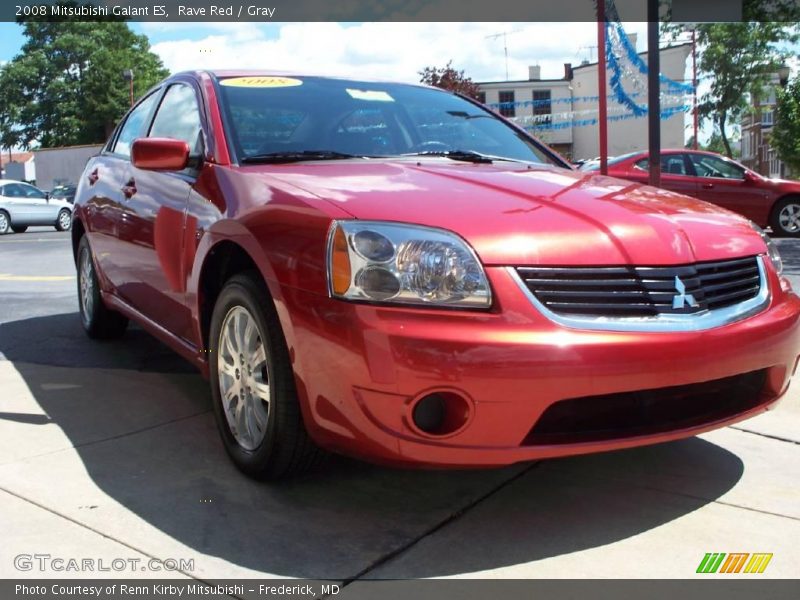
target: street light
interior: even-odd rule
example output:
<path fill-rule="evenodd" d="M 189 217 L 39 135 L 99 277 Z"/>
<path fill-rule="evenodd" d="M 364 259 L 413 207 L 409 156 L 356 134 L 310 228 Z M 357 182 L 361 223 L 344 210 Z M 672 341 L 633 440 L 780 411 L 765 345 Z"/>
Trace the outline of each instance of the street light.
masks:
<path fill-rule="evenodd" d="M 129 82 L 129 89 L 130 105 L 132 106 L 134 102 L 134 91 L 133 87 L 134 75 L 134 71 L 131 69 L 127 69 L 122 72 L 123 79 Z"/>
<path fill-rule="evenodd" d="M 778 70 L 779 81 L 781 86 L 785 87 L 788 82 L 789 77 L 791 73 L 791 69 L 789 65 L 783 64 Z"/>

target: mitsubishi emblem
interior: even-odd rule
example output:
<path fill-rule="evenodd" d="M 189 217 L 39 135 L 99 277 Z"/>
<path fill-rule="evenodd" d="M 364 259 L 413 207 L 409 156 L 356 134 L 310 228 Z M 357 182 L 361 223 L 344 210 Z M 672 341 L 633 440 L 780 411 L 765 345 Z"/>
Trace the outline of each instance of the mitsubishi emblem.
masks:
<path fill-rule="evenodd" d="M 682 309 L 687 305 L 694 308 L 699 307 L 699 304 L 692 294 L 687 294 L 685 285 L 680 278 L 676 276 L 675 279 L 675 288 L 678 293 L 673 298 L 673 309 Z"/>

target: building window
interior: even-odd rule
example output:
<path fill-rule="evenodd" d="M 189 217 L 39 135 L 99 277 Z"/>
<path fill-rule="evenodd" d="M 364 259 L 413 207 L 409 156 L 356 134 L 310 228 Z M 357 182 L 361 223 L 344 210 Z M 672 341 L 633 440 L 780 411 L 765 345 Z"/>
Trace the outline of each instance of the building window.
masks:
<path fill-rule="evenodd" d="M 499 111 L 502 116 L 507 117 L 516 117 L 515 104 L 515 95 L 514 91 L 499 91 Z"/>
<path fill-rule="evenodd" d="M 773 126 L 774 122 L 774 112 L 771 110 L 762 112 L 762 127 L 769 127 Z"/>
<path fill-rule="evenodd" d="M 545 115 L 550 116 L 552 113 L 551 90 L 533 90 L 533 112 L 534 116 Z M 538 118 L 536 122 L 550 122 L 550 118 Z"/>
<path fill-rule="evenodd" d="M 482 104 L 486 104 L 486 93 L 482 91 L 478 91 L 480 92 L 477 92 L 477 96 L 476 100 Z"/>

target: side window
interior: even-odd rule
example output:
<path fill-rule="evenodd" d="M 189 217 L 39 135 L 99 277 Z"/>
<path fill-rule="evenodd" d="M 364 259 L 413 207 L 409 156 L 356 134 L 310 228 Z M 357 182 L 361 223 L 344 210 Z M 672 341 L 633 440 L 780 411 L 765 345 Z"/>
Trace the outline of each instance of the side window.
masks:
<path fill-rule="evenodd" d="M 20 198 L 25 197 L 24 191 L 20 184 L 7 184 L 4 189 L 5 189 L 5 197 Z"/>
<path fill-rule="evenodd" d="M 176 84 L 169 87 L 159 107 L 148 137 L 166 137 L 186 141 L 190 149 L 190 155 L 195 156 L 199 155 L 202 151 L 201 127 L 199 109 L 194 91 L 190 86 L 182 84 Z"/>
<path fill-rule="evenodd" d="M 46 196 L 44 192 L 30 185 L 18 184 L 21 189 L 22 196 L 29 198 L 44 199 Z"/>
<path fill-rule="evenodd" d="M 131 145 L 136 138 L 141 137 L 145 134 L 145 128 L 158 96 L 158 92 L 154 92 L 142 101 L 139 104 L 128 116 L 120 131 L 112 152 L 128 157 L 130 156 Z"/>
<path fill-rule="evenodd" d="M 713 156 L 698 154 L 689 154 L 696 172 L 699 177 L 721 178 L 744 180 L 744 173 L 743 169 L 732 163 Z"/>
<path fill-rule="evenodd" d="M 661 155 L 661 170 L 662 174 L 680 175 L 684 176 L 688 175 L 686 168 L 686 164 L 683 155 L 678 154 Z M 635 167 L 649 172 L 649 158 L 645 158 L 635 162 Z"/>
<path fill-rule="evenodd" d="M 685 161 L 683 154 L 674 154 L 670 155 L 662 156 L 661 163 L 661 167 L 662 173 L 686 176 L 687 174 Z"/>

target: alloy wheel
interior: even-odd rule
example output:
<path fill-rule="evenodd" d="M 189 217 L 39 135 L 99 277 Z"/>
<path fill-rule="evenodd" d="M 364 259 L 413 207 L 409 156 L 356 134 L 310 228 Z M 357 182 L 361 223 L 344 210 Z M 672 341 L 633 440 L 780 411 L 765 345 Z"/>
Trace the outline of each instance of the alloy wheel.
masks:
<path fill-rule="evenodd" d="M 218 342 L 217 367 L 220 395 L 225 416 L 230 430 L 239 445 L 245 450 L 252 451 L 259 447 L 266 435 L 271 399 L 266 348 L 254 316 L 243 306 L 234 306 L 226 315 L 221 328 Z"/>
<path fill-rule="evenodd" d="M 89 323 L 94 309 L 94 285 L 93 266 L 91 256 L 89 250 L 84 250 L 81 255 L 80 268 L 80 287 L 81 315 L 85 323 Z"/>
<path fill-rule="evenodd" d="M 783 230 L 788 233 L 796 233 L 800 232 L 800 204 L 790 203 L 782 208 L 778 216 L 778 222 Z"/>
<path fill-rule="evenodd" d="M 0 212 L 0 234 L 6 233 L 9 228 L 9 222 L 7 217 L 5 213 L 1 211 Z"/>
<path fill-rule="evenodd" d="M 59 224 L 62 230 L 69 230 L 71 223 L 71 214 L 67 211 L 62 211 L 59 216 Z"/>

